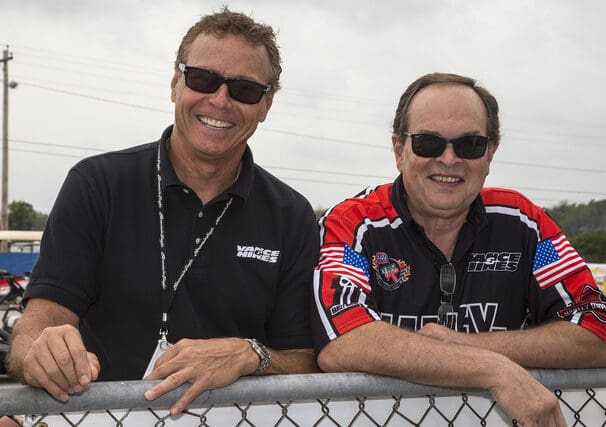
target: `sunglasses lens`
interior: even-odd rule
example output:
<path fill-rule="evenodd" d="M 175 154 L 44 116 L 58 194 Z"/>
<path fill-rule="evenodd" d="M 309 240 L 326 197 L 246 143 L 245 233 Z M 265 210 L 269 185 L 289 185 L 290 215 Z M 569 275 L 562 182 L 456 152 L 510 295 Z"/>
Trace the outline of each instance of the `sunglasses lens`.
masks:
<path fill-rule="evenodd" d="M 265 86 L 255 82 L 244 80 L 233 80 L 228 82 L 230 96 L 234 99 L 240 102 L 250 104 L 255 104 L 260 101 L 265 92 Z"/>
<path fill-rule="evenodd" d="M 191 89 L 203 93 L 212 93 L 216 92 L 222 83 L 222 79 L 216 74 L 204 69 L 190 67 L 185 74 L 185 84 Z"/>
<path fill-rule="evenodd" d="M 437 135 L 427 134 L 416 134 L 412 136 L 412 150 L 417 156 L 431 158 L 440 156 L 444 151 L 447 141 Z"/>
<path fill-rule="evenodd" d="M 223 83 L 227 83 L 230 97 L 236 101 L 248 104 L 254 104 L 258 103 L 266 92 L 266 86 L 256 82 L 242 79 L 237 79 L 225 78 L 211 71 L 195 67 L 185 67 L 185 82 L 187 87 L 198 92 L 209 94 L 216 92 Z"/>
<path fill-rule="evenodd" d="M 457 139 L 453 141 L 454 149 L 458 157 L 466 159 L 477 159 L 485 155 L 487 146 L 488 138 L 484 136 L 474 135 L 469 135 Z"/>
<path fill-rule="evenodd" d="M 442 292 L 449 295 L 453 295 L 456 284 L 456 272 L 454 266 L 451 264 L 445 264 L 441 266 L 440 273 L 440 288 Z"/>
<path fill-rule="evenodd" d="M 440 304 L 437 315 L 438 319 L 438 324 L 450 327 L 452 327 L 451 322 L 452 324 L 452 313 L 454 313 L 454 308 L 452 304 L 444 302 Z"/>
<path fill-rule="evenodd" d="M 443 153 L 448 142 L 447 140 L 439 136 L 431 134 L 411 134 L 413 152 L 418 156 L 422 157 L 431 158 L 439 157 Z M 485 136 L 477 135 L 468 135 L 452 140 L 454 150 L 456 155 L 463 159 L 477 159 L 484 156 L 489 138 Z"/>

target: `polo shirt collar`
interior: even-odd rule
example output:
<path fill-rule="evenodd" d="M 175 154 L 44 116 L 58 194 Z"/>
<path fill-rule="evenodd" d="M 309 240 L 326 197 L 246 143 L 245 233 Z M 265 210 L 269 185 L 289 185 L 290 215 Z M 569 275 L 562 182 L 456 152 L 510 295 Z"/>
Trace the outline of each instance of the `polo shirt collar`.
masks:
<path fill-rule="evenodd" d="M 245 202 L 250 194 L 254 178 L 254 160 L 250 147 L 247 145 L 241 161 L 242 165 L 238 179 L 225 191 L 214 199 L 220 200 L 230 195 L 237 196 Z M 185 184 L 179 180 L 169 158 L 167 149 L 169 140 L 173 129 L 173 124 L 163 131 L 160 141 L 160 173 L 162 181 L 162 188 L 163 192 L 168 186 L 185 186 Z"/>

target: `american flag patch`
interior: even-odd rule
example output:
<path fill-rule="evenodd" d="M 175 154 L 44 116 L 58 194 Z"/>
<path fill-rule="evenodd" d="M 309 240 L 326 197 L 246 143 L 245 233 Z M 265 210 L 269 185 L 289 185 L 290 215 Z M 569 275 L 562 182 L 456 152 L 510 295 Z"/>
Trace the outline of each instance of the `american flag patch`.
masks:
<path fill-rule="evenodd" d="M 533 273 L 537 281 L 541 288 L 545 288 L 553 285 L 576 272 L 585 268 L 587 265 L 563 234 L 558 237 L 553 239 L 543 240 L 537 244 L 536 251 L 533 263 Z"/>
<path fill-rule="evenodd" d="M 368 282 L 369 274 L 369 263 L 367 259 L 353 250 L 348 244 L 323 246 L 320 251 L 320 259 L 318 267 L 323 271 L 332 272 L 346 277 L 354 283 L 369 292 L 371 289 Z"/>

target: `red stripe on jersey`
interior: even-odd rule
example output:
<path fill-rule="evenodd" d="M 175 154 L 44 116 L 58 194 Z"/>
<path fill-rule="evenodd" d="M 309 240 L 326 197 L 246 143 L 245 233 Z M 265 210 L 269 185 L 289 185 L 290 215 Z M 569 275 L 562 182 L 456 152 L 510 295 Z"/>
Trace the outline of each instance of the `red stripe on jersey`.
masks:
<path fill-rule="evenodd" d="M 340 335 L 359 326 L 374 320 L 362 306 L 355 306 L 333 317 L 332 320 L 333 324 Z"/>
<path fill-rule="evenodd" d="M 356 229 L 364 220 L 371 221 L 386 219 L 391 222 L 398 217 L 398 215 L 390 200 L 393 184 L 389 183 L 378 187 L 369 194 L 356 198 L 348 199 L 336 206 L 331 210 L 320 220 L 321 234 L 321 246 L 330 243 L 348 243 L 353 249 L 356 237 Z M 330 225 L 327 230 L 325 227 L 326 222 Z"/>

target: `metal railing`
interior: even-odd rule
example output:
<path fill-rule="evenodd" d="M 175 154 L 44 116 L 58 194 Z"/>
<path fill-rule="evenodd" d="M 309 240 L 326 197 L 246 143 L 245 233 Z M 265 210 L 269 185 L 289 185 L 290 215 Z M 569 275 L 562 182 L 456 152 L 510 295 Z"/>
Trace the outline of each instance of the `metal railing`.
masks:
<path fill-rule="evenodd" d="M 13 383 L 0 384 L 0 414 L 37 414 L 27 419 L 30 426 L 114 425 L 118 426 L 179 425 L 233 425 L 352 426 L 411 425 L 435 426 L 448 425 L 516 425 L 492 401 L 488 393 L 482 390 L 425 386 L 393 378 L 357 373 L 335 374 L 281 375 L 243 378 L 227 387 L 202 393 L 181 416 L 171 417 L 167 410 L 188 386 L 183 386 L 151 402 L 143 397 L 144 392 L 157 382 L 134 381 L 93 383 L 83 392 L 72 396 L 66 404 L 55 400 L 42 390 Z M 582 426 L 606 426 L 606 369 L 581 369 L 577 370 L 529 370 L 547 388 L 555 391 L 569 425 Z"/>

